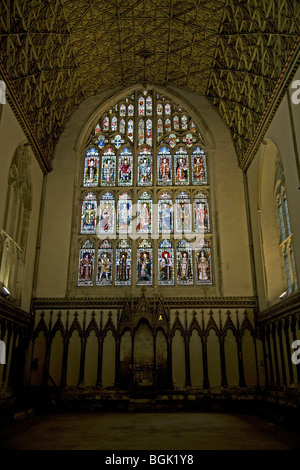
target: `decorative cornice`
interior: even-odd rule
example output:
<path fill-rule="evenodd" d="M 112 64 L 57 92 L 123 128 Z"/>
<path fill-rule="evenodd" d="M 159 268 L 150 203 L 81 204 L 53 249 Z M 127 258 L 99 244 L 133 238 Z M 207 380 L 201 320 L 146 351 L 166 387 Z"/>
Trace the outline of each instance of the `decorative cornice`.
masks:
<path fill-rule="evenodd" d="M 43 174 L 46 174 L 52 171 L 52 168 L 47 156 L 46 156 L 37 136 L 36 135 L 30 122 L 30 120 L 21 102 L 18 97 L 18 95 L 3 65 L 0 60 L 0 75 L 6 84 L 7 92 L 7 100 L 11 107 L 17 120 L 19 123 L 38 162 Z"/>
<path fill-rule="evenodd" d="M 240 164 L 240 168 L 245 172 L 246 172 L 254 158 L 276 112 L 292 79 L 297 67 L 300 62 L 300 36 L 299 36 L 290 54 L 278 80 L 263 114 L 257 127 L 256 131 Z"/>
<path fill-rule="evenodd" d="M 30 325 L 32 321 L 32 315 L 27 312 L 26 312 L 9 301 L 0 298 L 0 319 L 3 318 L 26 327 L 30 326 Z"/>
<path fill-rule="evenodd" d="M 136 303 L 140 301 L 141 297 L 140 297 L 115 298 L 111 297 L 99 298 L 38 298 L 32 299 L 32 306 L 33 310 L 42 309 L 77 309 L 114 308 L 122 307 L 126 301 Z M 230 307 L 239 308 L 252 308 L 256 309 L 257 306 L 255 297 L 220 297 L 216 298 L 212 297 L 183 297 L 179 298 L 169 297 L 164 298 L 158 297 L 147 297 L 147 301 L 149 304 L 161 301 L 170 308 L 178 308 L 182 307 L 189 308 L 193 307 L 204 308 Z"/>
<path fill-rule="evenodd" d="M 278 303 L 267 309 L 257 314 L 257 322 L 261 325 L 270 323 L 293 314 L 300 313 L 300 292 L 295 292 L 297 293 L 291 295 L 287 299 L 279 301 Z"/>

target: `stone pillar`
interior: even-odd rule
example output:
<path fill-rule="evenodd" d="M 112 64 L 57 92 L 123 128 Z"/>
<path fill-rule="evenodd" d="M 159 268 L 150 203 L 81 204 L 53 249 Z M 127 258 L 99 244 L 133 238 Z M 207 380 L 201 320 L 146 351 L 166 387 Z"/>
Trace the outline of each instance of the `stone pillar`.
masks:
<path fill-rule="evenodd" d="M 221 367 L 221 385 L 222 387 L 226 387 L 228 386 L 226 374 L 226 370 L 225 353 L 224 340 L 225 340 L 224 336 L 220 336 L 219 339 L 220 345 L 220 349 Z"/>
<path fill-rule="evenodd" d="M 203 337 L 205 338 L 202 338 L 203 359 L 203 388 L 208 390 L 209 386 L 208 365 L 207 352 L 207 337 Z"/>

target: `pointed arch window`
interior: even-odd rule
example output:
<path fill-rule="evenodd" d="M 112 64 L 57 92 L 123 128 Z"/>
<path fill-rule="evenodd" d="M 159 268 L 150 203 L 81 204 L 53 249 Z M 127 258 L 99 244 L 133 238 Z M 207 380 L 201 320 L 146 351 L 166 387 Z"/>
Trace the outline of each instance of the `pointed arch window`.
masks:
<path fill-rule="evenodd" d="M 152 247 L 151 243 L 147 240 L 142 240 L 138 246 L 137 253 L 137 285 L 152 285 L 153 272 L 152 265 L 152 258 L 153 260 L 152 251 Z"/>
<path fill-rule="evenodd" d="M 116 253 L 115 284 L 120 286 L 125 285 L 131 285 L 131 247 L 130 243 L 126 240 L 121 240 L 117 246 Z"/>
<path fill-rule="evenodd" d="M 94 263 L 95 253 L 95 248 L 94 243 L 87 239 L 81 246 L 79 253 L 79 265 L 78 286 L 93 286 Z"/>
<path fill-rule="evenodd" d="M 164 240 L 159 244 L 158 255 L 158 285 L 174 285 L 174 251 L 172 242 L 169 240 Z"/>
<path fill-rule="evenodd" d="M 113 234 L 115 231 L 115 203 L 113 194 L 106 192 L 101 198 L 99 204 L 99 217 L 98 234 Z"/>
<path fill-rule="evenodd" d="M 193 285 L 193 267 L 192 250 L 191 243 L 186 240 L 181 240 L 177 246 L 177 285 Z"/>
<path fill-rule="evenodd" d="M 81 234 L 92 234 L 96 233 L 96 228 L 97 206 L 97 196 L 93 193 L 89 192 L 83 199 L 82 205 L 81 226 Z"/>
<path fill-rule="evenodd" d="M 114 186 L 116 183 L 116 157 L 115 153 L 111 147 L 108 147 L 103 153 L 101 163 L 101 185 L 104 186 Z"/>
<path fill-rule="evenodd" d="M 97 260 L 97 272 L 96 285 L 103 286 L 112 285 L 112 279 L 113 257 L 113 250 L 111 242 L 108 240 L 104 240 L 103 242 L 99 243 L 98 247 Z"/>
<path fill-rule="evenodd" d="M 165 191 L 159 196 L 158 205 L 159 229 L 159 233 L 173 233 L 173 202 L 172 197 L 170 193 Z"/>
<path fill-rule="evenodd" d="M 153 176 L 152 167 L 152 154 L 151 150 L 147 147 L 142 147 L 139 152 L 138 155 L 138 185 L 141 186 L 151 186 L 152 184 L 152 174 Z"/>
<path fill-rule="evenodd" d="M 118 182 L 120 186 L 131 186 L 133 181 L 133 156 L 131 151 L 128 147 L 124 147 L 120 152 L 119 157 L 119 175 Z"/>
<path fill-rule="evenodd" d="M 97 150 L 93 147 L 87 151 L 85 159 L 84 175 L 84 179 L 83 184 L 86 187 L 93 187 L 98 186 L 99 166 L 99 155 Z"/>

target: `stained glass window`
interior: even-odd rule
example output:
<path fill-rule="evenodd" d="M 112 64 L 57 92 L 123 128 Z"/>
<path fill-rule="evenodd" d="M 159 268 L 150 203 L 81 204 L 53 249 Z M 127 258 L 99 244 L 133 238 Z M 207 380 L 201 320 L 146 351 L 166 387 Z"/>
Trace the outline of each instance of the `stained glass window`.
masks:
<path fill-rule="evenodd" d="M 115 229 L 114 223 L 115 219 L 115 204 L 114 197 L 111 193 L 107 192 L 100 198 L 99 209 L 99 217 L 98 234 L 110 234 L 114 233 Z"/>
<path fill-rule="evenodd" d="M 134 108 L 133 104 L 129 104 L 128 107 L 128 116 L 134 116 Z"/>
<path fill-rule="evenodd" d="M 116 157 L 114 152 L 110 146 L 109 148 L 108 148 L 104 151 L 102 156 L 101 171 L 101 185 L 104 186 L 114 186 L 116 183 Z"/>
<path fill-rule="evenodd" d="M 127 135 L 130 140 L 133 141 L 133 128 L 134 124 L 132 119 L 129 119 L 128 122 L 128 128 Z"/>
<path fill-rule="evenodd" d="M 203 285 L 212 284 L 212 274 L 211 257 L 211 253 L 210 242 L 207 240 L 203 240 L 197 245 L 195 250 L 196 264 L 196 270 L 197 276 L 196 281 L 197 285 Z"/>
<path fill-rule="evenodd" d="M 120 109 L 120 116 L 126 116 L 126 106 L 125 104 L 121 104 Z"/>
<path fill-rule="evenodd" d="M 176 200 L 176 223 L 175 227 L 176 229 L 176 233 L 191 233 L 192 229 L 192 218 L 190 198 L 186 192 L 182 191 L 177 195 Z"/>
<path fill-rule="evenodd" d="M 117 131 L 118 121 L 116 116 L 113 116 L 111 122 L 111 130 L 113 131 Z"/>
<path fill-rule="evenodd" d="M 193 284 L 193 267 L 192 254 L 191 243 L 186 240 L 182 240 L 178 242 L 177 249 L 177 281 L 178 285 L 189 285 Z"/>
<path fill-rule="evenodd" d="M 158 254 L 158 285 L 174 285 L 174 254 L 173 245 L 171 241 L 167 240 L 163 240 L 159 245 Z"/>
<path fill-rule="evenodd" d="M 120 186 L 131 186 L 132 184 L 133 172 L 132 173 L 133 167 L 133 156 L 131 151 L 128 147 L 124 147 L 120 152 L 119 157 L 119 175 L 118 182 Z"/>
<path fill-rule="evenodd" d="M 168 103 L 166 103 L 165 106 L 165 115 L 170 115 L 171 113 L 171 105 Z"/>
<path fill-rule="evenodd" d="M 206 185 L 207 183 L 206 157 L 204 149 L 203 149 L 199 146 L 197 146 L 192 152 L 192 184 L 195 185 Z"/>
<path fill-rule="evenodd" d="M 132 269 L 138 285 L 152 285 L 154 264 L 159 286 L 178 285 L 212 285 L 212 260 L 210 244 L 209 189 L 205 145 L 195 123 L 191 121 L 186 111 L 167 97 L 148 90 L 138 90 L 108 108 L 97 120 L 98 124 L 92 130 L 84 163 L 83 187 L 100 187 L 104 190 L 100 194 L 84 193 L 81 206 L 80 235 L 89 243 L 88 238 L 91 234 L 98 238 L 97 247 L 92 244 L 91 251 L 81 251 L 77 284 L 98 286 L 131 285 Z M 278 208 L 286 236 L 290 231 L 286 200 L 282 194 L 279 199 Z M 150 233 L 156 234 L 154 238 L 161 237 L 155 249 L 147 239 Z M 290 267 L 294 257 L 292 248 L 286 248 L 286 259 Z M 198 244 L 194 252 L 191 248 L 191 241 L 196 239 Z M 152 140 L 157 135 L 157 152 Z M 109 241 L 117 238 L 115 248 Z M 175 246 L 175 239 L 182 240 Z M 97 264 L 94 275 L 94 262 Z M 96 192 L 95 188 L 87 190 Z"/>
<path fill-rule="evenodd" d="M 152 223 L 152 200 L 151 195 L 144 191 L 139 197 L 137 203 L 137 232 L 142 233 L 151 233 Z"/>
<path fill-rule="evenodd" d="M 184 147 L 179 147 L 175 152 L 174 158 L 175 174 L 175 184 L 178 185 L 188 185 L 189 183 L 189 157 L 187 152 Z"/>
<path fill-rule="evenodd" d="M 142 240 L 142 242 L 138 245 L 137 254 L 137 285 L 152 285 L 152 246 L 150 242 L 146 240 Z"/>
<path fill-rule="evenodd" d="M 118 233 L 131 233 L 132 227 L 132 200 L 130 195 L 126 192 L 121 194 L 120 195 L 118 200 L 117 211 L 117 229 Z"/>
<path fill-rule="evenodd" d="M 157 161 L 158 169 L 157 167 L 158 177 L 158 184 L 161 185 L 171 185 L 172 183 L 172 159 L 170 150 L 165 146 L 164 146 L 158 151 Z"/>
<path fill-rule="evenodd" d="M 112 275 L 113 257 L 113 253 L 112 244 L 108 240 L 104 240 L 103 242 L 99 244 L 98 248 L 97 265 L 97 270 L 96 285 L 100 286 L 107 285 L 112 285 Z"/>
<path fill-rule="evenodd" d="M 92 193 L 88 193 L 83 199 L 82 205 L 81 224 L 81 233 L 88 234 L 92 234 L 96 233 L 96 228 L 97 206 L 97 199 L 96 195 Z"/>
<path fill-rule="evenodd" d="M 150 146 L 152 146 L 152 120 L 150 119 L 149 118 L 146 122 L 146 144 Z"/>
<path fill-rule="evenodd" d="M 145 98 L 141 96 L 140 95 L 138 102 L 138 113 L 140 116 L 144 116 L 145 114 Z"/>
<path fill-rule="evenodd" d="M 138 125 L 138 146 L 139 146 L 145 143 L 145 124 L 143 119 L 140 119 Z"/>
<path fill-rule="evenodd" d="M 119 127 L 119 131 L 123 134 L 125 134 L 125 121 L 126 120 L 122 119 L 120 121 Z"/>
<path fill-rule="evenodd" d="M 84 177 L 83 186 L 88 187 L 93 187 L 98 185 L 99 167 L 99 158 L 97 150 L 95 148 L 91 148 L 87 153 L 85 159 Z"/>
<path fill-rule="evenodd" d="M 159 222 L 158 226 L 159 230 L 159 233 L 173 233 L 173 203 L 171 194 L 165 191 L 159 196 L 158 205 L 158 212 Z"/>
<path fill-rule="evenodd" d="M 87 240 L 81 245 L 79 252 L 79 258 L 78 281 L 78 286 L 93 286 L 93 276 L 94 266 L 95 250 L 94 245 L 91 241 Z"/>
<path fill-rule="evenodd" d="M 157 121 L 157 138 L 159 142 L 160 138 L 162 138 L 163 134 L 163 122 L 161 118 L 160 117 Z"/>
<path fill-rule="evenodd" d="M 194 231 L 197 233 L 208 233 L 210 230 L 209 212 L 208 199 L 207 195 L 201 192 L 200 192 L 195 196 L 193 204 L 194 222 Z"/>
<path fill-rule="evenodd" d="M 168 117 L 165 121 L 165 132 L 167 133 L 171 131 L 171 121 Z"/>
<path fill-rule="evenodd" d="M 152 100 L 151 96 L 147 96 L 146 101 L 146 115 L 152 115 Z"/>
<path fill-rule="evenodd" d="M 143 147 L 139 152 L 138 157 L 138 185 L 141 186 L 148 186 L 152 185 L 152 152 L 147 147 Z"/>
<path fill-rule="evenodd" d="M 117 246 L 116 251 L 116 258 L 115 281 L 115 285 L 130 285 L 131 281 L 131 248 L 130 243 L 126 240 L 120 240 Z"/>
<path fill-rule="evenodd" d="M 103 131 L 109 131 L 109 117 L 107 116 L 105 116 L 103 120 Z"/>
<path fill-rule="evenodd" d="M 179 118 L 176 114 L 173 118 L 173 129 L 175 130 L 179 130 Z"/>
<path fill-rule="evenodd" d="M 181 126 L 182 130 L 186 130 L 187 129 L 188 117 L 186 115 L 182 115 L 181 118 Z"/>

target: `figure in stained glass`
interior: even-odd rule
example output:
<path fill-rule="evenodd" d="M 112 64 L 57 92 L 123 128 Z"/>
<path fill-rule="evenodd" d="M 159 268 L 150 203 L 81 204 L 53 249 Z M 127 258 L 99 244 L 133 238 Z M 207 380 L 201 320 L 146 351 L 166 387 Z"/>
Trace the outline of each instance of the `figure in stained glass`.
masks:
<path fill-rule="evenodd" d="M 117 127 L 118 121 L 116 116 L 113 116 L 111 122 L 111 130 L 113 131 L 117 131 Z"/>
<path fill-rule="evenodd" d="M 99 159 L 97 151 L 93 148 L 88 151 L 86 156 L 85 159 L 85 164 L 84 177 L 83 186 L 87 187 L 91 187 L 99 185 L 98 184 L 98 177 Z"/>
<path fill-rule="evenodd" d="M 157 121 L 157 138 L 159 142 L 160 139 L 163 135 L 163 123 L 162 119 L 159 118 Z"/>
<path fill-rule="evenodd" d="M 146 115 L 152 115 L 152 100 L 151 96 L 148 95 L 146 99 Z"/>
<path fill-rule="evenodd" d="M 117 285 L 129 285 L 131 281 L 131 249 L 129 244 L 126 240 L 121 240 L 118 245 L 116 251 L 116 261 L 115 284 Z"/>
<path fill-rule="evenodd" d="M 171 159 L 171 155 L 169 150 L 165 147 L 164 147 L 159 151 L 158 158 L 158 184 L 163 185 L 167 185 L 172 184 L 172 176 Z"/>
<path fill-rule="evenodd" d="M 146 122 L 146 144 L 150 146 L 152 146 L 152 120 L 150 119 L 149 118 Z"/>
<path fill-rule="evenodd" d="M 193 168 L 192 167 L 193 173 L 193 184 L 199 184 L 199 185 L 207 183 L 206 170 L 205 154 L 203 150 L 198 147 L 194 150 L 192 154 Z"/>
<path fill-rule="evenodd" d="M 112 285 L 112 274 L 113 254 L 112 245 L 106 240 L 99 246 L 98 253 L 97 276 L 96 285 Z"/>
<path fill-rule="evenodd" d="M 125 193 L 120 196 L 118 201 L 117 218 L 117 224 L 118 232 L 121 233 L 127 233 L 131 231 L 132 209 L 132 201 L 130 197 Z"/>
<path fill-rule="evenodd" d="M 167 240 L 163 240 L 159 245 L 158 256 L 159 263 L 158 276 L 158 281 L 159 285 L 170 285 L 174 284 L 174 271 L 173 250 L 173 246 L 171 242 Z"/>
<path fill-rule="evenodd" d="M 91 242 L 87 240 L 86 242 L 82 244 L 79 255 L 79 260 L 78 281 L 78 285 L 89 286 L 93 285 L 93 268 L 95 252 L 94 246 Z"/>
<path fill-rule="evenodd" d="M 126 120 L 122 119 L 120 121 L 119 127 L 119 131 L 123 134 L 125 134 L 125 121 Z"/>
<path fill-rule="evenodd" d="M 182 240 L 184 241 L 179 242 L 177 250 L 177 280 L 178 284 L 192 284 L 193 282 L 192 256 L 192 252 L 189 244 L 186 240 Z"/>
<path fill-rule="evenodd" d="M 96 223 L 97 207 L 97 203 L 96 196 L 92 193 L 88 193 L 88 194 L 83 200 L 82 206 L 81 225 L 81 233 L 96 233 Z"/>
<path fill-rule="evenodd" d="M 176 233 L 188 233 L 192 231 L 192 227 L 191 208 L 190 200 L 185 192 L 181 192 L 176 199 Z"/>
<path fill-rule="evenodd" d="M 142 119 L 140 119 L 138 125 L 138 146 L 139 146 L 143 144 L 145 139 L 145 127 L 144 120 Z"/>
<path fill-rule="evenodd" d="M 194 231 L 200 233 L 209 232 L 209 212 L 207 196 L 206 195 L 202 193 L 198 193 L 198 194 L 194 199 L 193 207 L 194 217 Z"/>
<path fill-rule="evenodd" d="M 103 234 L 104 233 L 113 233 L 114 231 L 114 199 L 112 195 L 113 194 L 107 193 L 102 196 L 102 197 L 100 201 L 99 214 L 99 233 Z"/>
<path fill-rule="evenodd" d="M 129 120 L 128 121 L 128 128 L 127 135 L 130 140 L 133 141 L 133 120 L 131 119 Z"/>
<path fill-rule="evenodd" d="M 145 147 L 145 148 L 141 149 L 138 156 L 138 185 L 143 186 L 148 186 L 152 184 L 152 158 L 151 151 Z"/>
<path fill-rule="evenodd" d="M 196 246 L 196 261 L 197 277 L 197 281 L 196 281 L 198 285 L 205 284 L 212 284 L 211 273 L 211 255 L 210 244 L 207 240 L 199 244 L 198 249 Z"/>
<path fill-rule="evenodd" d="M 175 183 L 179 185 L 188 184 L 189 182 L 189 171 L 188 160 L 188 156 L 187 154 L 181 155 L 182 154 L 177 155 L 176 153 L 175 158 Z"/>
<path fill-rule="evenodd" d="M 128 148 L 124 148 L 122 153 L 120 153 L 119 160 L 119 185 L 127 186 L 132 184 L 132 155 Z"/>
<path fill-rule="evenodd" d="M 173 126 L 174 130 L 179 130 L 179 118 L 176 114 L 173 118 Z"/>
<path fill-rule="evenodd" d="M 171 196 L 167 193 L 165 191 L 159 198 L 158 205 L 159 211 L 158 209 L 159 223 L 159 232 L 170 233 L 173 231 L 173 205 Z"/>
<path fill-rule="evenodd" d="M 114 154 L 110 148 L 108 151 L 103 154 L 102 159 L 101 181 L 101 185 L 104 186 L 114 186 L 115 184 L 116 166 L 116 158 Z"/>

